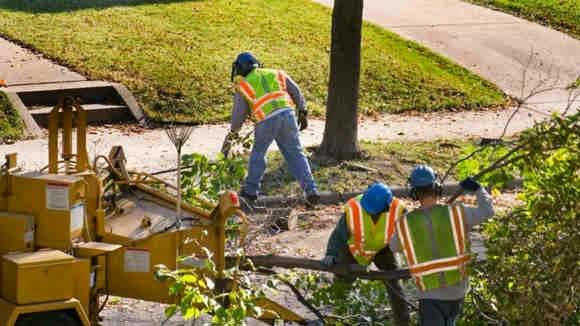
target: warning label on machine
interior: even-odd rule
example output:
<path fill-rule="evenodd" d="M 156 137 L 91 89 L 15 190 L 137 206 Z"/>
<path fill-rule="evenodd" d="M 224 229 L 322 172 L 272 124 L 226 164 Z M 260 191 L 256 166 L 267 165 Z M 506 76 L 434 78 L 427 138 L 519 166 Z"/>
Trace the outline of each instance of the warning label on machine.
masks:
<path fill-rule="evenodd" d="M 25 243 L 29 243 L 34 241 L 34 231 L 29 231 L 24 233 L 24 241 Z"/>
<path fill-rule="evenodd" d="M 150 272 L 150 254 L 149 250 L 145 249 L 135 248 L 126 248 L 124 255 L 124 272 Z"/>
<path fill-rule="evenodd" d="M 78 203 L 71 208 L 70 213 L 70 228 L 71 232 L 77 231 L 83 228 L 84 224 L 85 216 L 85 207 L 83 203 Z"/>
<path fill-rule="evenodd" d="M 68 185 L 56 184 L 46 184 L 46 208 L 52 210 L 69 210 L 69 189 Z"/>

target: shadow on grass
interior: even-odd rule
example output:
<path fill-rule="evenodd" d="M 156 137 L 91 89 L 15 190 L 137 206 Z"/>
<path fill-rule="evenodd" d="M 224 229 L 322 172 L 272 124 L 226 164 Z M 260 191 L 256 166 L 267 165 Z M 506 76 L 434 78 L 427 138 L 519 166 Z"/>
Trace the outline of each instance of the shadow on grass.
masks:
<path fill-rule="evenodd" d="M 103 9 L 112 7 L 135 6 L 151 4 L 165 4 L 190 1 L 205 1 L 203 0 L 17 0 L 0 0 L 0 9 L 5 9 L 15 11 L 20 11 L 34 13 L 56 13 L 87 9 Z"/>
<path fill-rule="evenodd" d="M 403 186 L 407 184 L 408 177 L 413 167 L 419 164 L 428 164 L 441 173 L 445 172 L 449 167 L 462 153 L 468 142 L 460 141 L 437 140 L 430 142 L 401 142 L 377 143 L 361 142 L 361 149 L 364 154 L 362 159 L 343 162 L 322 158 L 315 155 L 311 158 L 310 162 L 315 181 L 321 191 L 345 192 L 365 190 L 373 182 L 382 182 L 390 186 Z M 289 193 L 296 194 L 301 193 L 300 186 L 289 173 L 286 163 L 279 153 L 270 153 L 269 158 L 269 167 L 263 179 L 263 192 L 269 195 L 276 195 Z M 452 172 L 451 178 L 455 178 L 456 172 Z"/>
<path fill-rule="evenodd" d="M 279 153 L 271 153 L 268 157 L 268 167 L 262 180 L 262 191 L 268 195 L 293 194 L 303 194 L 298 181 L 293 177 L 288 168 L 287 163 Z M 344 178 L 337 172 L 341 169 L 342 163 L 338 161 L 326 158 L 323 158 L 313 155 L 309 159 L 309 163 L 315 180 L 322 191 L 332 190 L 334 181 L 339 182 Z M 317 148 L 308 148 L 307 151 L 312 152 Z"/>

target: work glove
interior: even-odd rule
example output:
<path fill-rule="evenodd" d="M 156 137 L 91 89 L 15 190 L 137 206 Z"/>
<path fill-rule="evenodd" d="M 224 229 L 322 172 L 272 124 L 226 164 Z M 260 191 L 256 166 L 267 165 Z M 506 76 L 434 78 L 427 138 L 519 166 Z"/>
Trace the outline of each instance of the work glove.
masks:
<path fill-rule="evenodd" d="M 225 156 L 223 157 L 227 158 L 231 150 L 233 140 L 237 138 L 238 136 L 239 135 L 235 132 L 230 131 L 224 140 L 223 145 L 222 143 L 221 153 Z"/>
<path fill-rule="evenodd" d="M 476 191 L 480 188 L 481 188 L 481 185 L 471 176 L 469 177 L 468 177 L 462 181 L 460 183 L 461 188 L 467 191 L 475 192 Z"/>
<path fill-rule="evenodd" d="M 301 131 L 307 128 L 308 126 L 308 121 L 307 117 L 308 115 L 308 111 L 304 110 L 302 110 L 298 112 L 298 118 L 299 130 Z"/>
<path fill-rule="evenodd" d="M 330 267 L 338 263 L 337 257 L 328 255 L 321 260 L 321 264 L 326 267 Z"/>

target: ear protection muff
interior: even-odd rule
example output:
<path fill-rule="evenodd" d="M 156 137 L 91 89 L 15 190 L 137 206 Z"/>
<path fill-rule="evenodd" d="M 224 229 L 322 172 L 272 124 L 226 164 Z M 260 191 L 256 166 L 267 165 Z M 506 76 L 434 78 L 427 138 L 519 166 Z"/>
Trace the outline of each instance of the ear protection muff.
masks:
<path fill-rule="evenodd" d="M 443 192 L 443 188 L 441 184 L 437 181 L 432 184 L 432 188 L 434 192 L 437 196 L 441 197 Z M 408 180 L 409 188 L 410 186 L 409 196 L 411 199 L 416 201 L 419 200 L 417 192 L 417 190 L 415 187 L 411 187 L 410 178 Z"/>
<path fill-rule="evenodd" d="M 418 200 L 417 192 L 416 188 L 411 186 L 411 179 L 410 177 L 406 180 L 408 181 L 408 185 L 410 189 L 409 193 L 409 197 L 413 200 Z"/>
<path fill-rule="evenodd" d="M 409 193 L 409 197 L 413 200 L 416 201 L 418 200 L 418 196 L 417 193 L 416 188 L 411 188 Z"/>
<path fill-rule="evenodd" d="M 437 196 L 441 197 L 443 192 L 443 188 L 441 184 L 439 182 L 435 182 L 433 185 L 434 190 L 437 195 Z"/>
<path fill-rule="evenodd" d="M 232 62 L 231 77 L 231 82 L 234 82 L 234 78 L 237 74 L 237 66 L 235 62 L 233 64 Z"/>

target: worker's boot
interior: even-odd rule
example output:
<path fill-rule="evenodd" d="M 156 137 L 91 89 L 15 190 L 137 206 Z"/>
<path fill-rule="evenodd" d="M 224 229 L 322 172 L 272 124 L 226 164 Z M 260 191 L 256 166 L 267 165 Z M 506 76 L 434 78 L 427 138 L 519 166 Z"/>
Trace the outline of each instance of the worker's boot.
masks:
<path fill-rule="evenodd" d="M 239 193 L 239 196 L 241 200 L 243 206 L 247 206 L 247 208 L 249 208 L 253 207 L 258 197 L 257 195 L 253 195 L 249 194 L 242 189 Z"/>
<path fill-rule="evenodd" d="M 320 201 L 320 196 L 318 192 L 316 192 L 314 193 L 308 194 L 306 198 L 307 204 L 307 205 L 312 206 L 313 206 L 317 205 Z"/>

